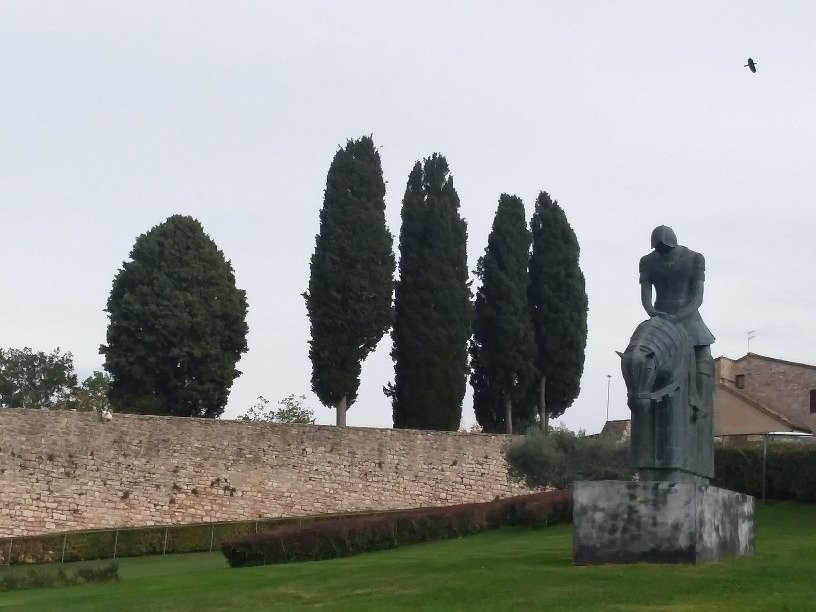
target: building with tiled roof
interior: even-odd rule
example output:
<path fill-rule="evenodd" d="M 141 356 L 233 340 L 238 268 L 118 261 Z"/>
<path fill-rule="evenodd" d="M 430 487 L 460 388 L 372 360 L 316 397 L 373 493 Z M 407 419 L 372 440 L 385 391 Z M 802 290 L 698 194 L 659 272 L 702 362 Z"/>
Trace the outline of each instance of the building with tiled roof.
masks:
<path fill-rule="evenodd" d="M 758 435 L 777 432 L 793 432 L 812 433 L 816 431 L 816 366 L 773 358 L 749 352 L 746 356 L 735 359 L 720 357 L 715 360 L 715 392 L 714 397 L 715 433 L 717 437 Z M 630 420 L 607 421 L 601 433 L 617 440 L 628 439 L 631 429 Z"/>
<path fill-rule="evenodd" d="M 717 387 L 715 395 L 715 408 L 721 427 L 733 433 L 763 433 L 769 431 L 794 431 L 813 432 L 816 427 L 816 366 L 749 353 L 735 360 L 722 356 L 715 360 Z"/>

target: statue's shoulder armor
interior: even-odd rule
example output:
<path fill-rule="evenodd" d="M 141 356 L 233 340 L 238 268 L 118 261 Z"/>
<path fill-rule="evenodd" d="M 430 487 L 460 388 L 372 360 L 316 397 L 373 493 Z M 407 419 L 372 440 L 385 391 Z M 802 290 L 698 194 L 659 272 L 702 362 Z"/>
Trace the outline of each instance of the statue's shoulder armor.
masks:
<path fill-rule="evenodd" d="M 682 245 L 678 245 L 677 249 L 682 249 L 676 261 L 677 268 L 686 271 L 690 272 L 705 271 L 705 260 L 702 254 L 692 250 Z"/>
<path fill-rule="evenodd" d="M 652 251 L 641 258 L 639 264 L 639 271 L 644 272 L 654 269 L 659 262 L 659 256 L 656 251 Z"/>
<path fill-rule="evenodd" d="M 690 254 L 693 258 L 693 267 L 698 268 L 705 269 L 705 259 L 702 254 L 692 250 L 688 248 Z"/>

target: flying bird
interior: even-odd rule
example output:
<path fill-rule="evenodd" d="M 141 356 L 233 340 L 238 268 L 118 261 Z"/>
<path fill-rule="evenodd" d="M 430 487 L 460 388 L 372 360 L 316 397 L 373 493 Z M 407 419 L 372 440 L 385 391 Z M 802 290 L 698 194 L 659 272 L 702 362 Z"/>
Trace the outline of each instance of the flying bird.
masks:
<path fill-rule="evenodd" d="M 752 73 L 756 73 L 756 64 L 753 59 L 749 57 L 748 62 L 745 66 L 745 67 L 749 67 L 749 68 Z"/>

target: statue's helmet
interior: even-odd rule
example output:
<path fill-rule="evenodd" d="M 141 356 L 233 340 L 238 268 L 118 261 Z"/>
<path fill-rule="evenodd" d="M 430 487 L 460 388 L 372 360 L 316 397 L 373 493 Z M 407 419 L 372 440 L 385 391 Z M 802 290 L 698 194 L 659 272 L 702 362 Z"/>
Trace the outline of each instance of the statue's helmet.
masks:
<path fill-rule="evenodd" d="M 669 226 L 661 225 L 654 229 L 651 235 L 651 245 L 653 249 L 659 244 L 663 244 L 670 247 L 677 247 L 677 239 L 673 230 Z"/>

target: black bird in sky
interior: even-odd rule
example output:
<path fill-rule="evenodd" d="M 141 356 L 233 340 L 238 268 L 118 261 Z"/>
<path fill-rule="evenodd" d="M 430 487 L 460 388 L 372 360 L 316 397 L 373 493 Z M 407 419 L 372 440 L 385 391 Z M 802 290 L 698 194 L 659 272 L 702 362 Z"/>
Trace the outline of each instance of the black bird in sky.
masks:
<path fill-rule="evenodd" d="M 748 62 L 745 66 L 745 67 L 749 67 L 749 68 L 752 73 L 756 73 L 756 64 L 753 59 L 749 57 Z"/>

